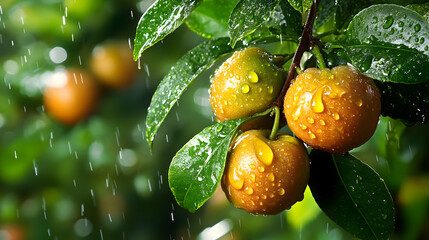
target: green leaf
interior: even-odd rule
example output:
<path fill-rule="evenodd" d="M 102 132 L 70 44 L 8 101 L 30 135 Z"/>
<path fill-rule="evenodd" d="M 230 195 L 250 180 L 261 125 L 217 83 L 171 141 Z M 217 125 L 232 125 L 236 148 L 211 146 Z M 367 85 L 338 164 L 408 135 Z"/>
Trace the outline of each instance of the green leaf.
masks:
<path fill-rule="evenodd" d="M 429 81 L 429 39 L 429 23 L 421 16 L 414 11 L 397 5 L 385 4 L 387 5 L 374 5 L 365 9 L 355 16 L 348 27 L 346 38 L 343 44 L 344 48 L 354 65 L 367 75 L 378 80 L 400 83 L 420 83 Z"/>
<path fill-rule="evenodd" d="M 223 55 L 233 51 L 228 44 L 229 38 L 220 38 L 222 39 L 210 40 L 202 43 L 190 51 L 177 61 L 168 74 L 163 78 L 153 96 L 148 110 L 148 114 L 146 118 L 146 134 L 148 143 L 151 146 L 156 133 L 158 129 L 171 109 L 188 86 L 192 84 L 194 80 L 200 73 L 208 68 L 219 58 Z"/>
<path fill-rule="evenodd" d="M 310 9 L 313 3 L 313 0 L 288 0 L 291 6 L 301 13 L 303 13 Z"/>
<path fill-rule="evenodd" d="M 329 153 L 313 150 L 310 155 L 311 163 L 309 186 L 316 201 L 319 206 L 325 213 L 328 216 L 340 226 L 361 239 L 376 239 L 374 240 L 388 239 L 394 228 L 394 215 L 393 202 L 390 194 L 384 182 L 375 171 L 365 164 L 348 154 L 342 156 L 332 155 Z"/>
<path fill-rule="evenodd" d="M 302 33 L 302 18 L 300 13 L 294 9 L 291 5 L 284 1 L 280 1 L 279 5 L 275 9 L 268 21 L 265 25 L 273 34 L 280 35 L 288 40 L 298 40 Z"/>
<path fill-rule="evenodd" d="M 235 136 L 238 128 L 246 121 L 252 119 L 252 117 L 224 121 L 215 124 L 206 128 L 195 136 L 178 151 L 171 163 L 169 170 L 169 182 L 170 188 L 178 204 L 191 212 L 195 212 L 199 208 L 212 196 L 221 179 L 224 169 L 228 151 L 232 140 Z"/>
<path fill-rule="evenodd" d="M 229 21 L 229 33 L 231 41 L 230 42 L 231 46 L 234 47 L 237 41 L 250 34 L 263 24 L 270 16 L 273 12 L 275 8 L 278 4 L 280 0 L 241 0 L 232 11 Z"/>
<path fill-rule="evenodd" d="M 194 9 L 197 8 L 202 0 L 157 0 L 144 14 L 141 18 L 136 29 L 136 34 L 134 42 L 134 59 L 136 60 L 141 56 L 142 52 L 157 42 L 165 37 L 179 27 Z"/>
<path fill-rule="evenodd" d="M 424 3 L 426 4 L 412 4 L 407 6 L 407 8 L 408 8 L 415 11 L 425 18 L 427 20 L 429 20 L 429 3 Z"/>
<path fill-rule="evenodd" d="M 191 30 L 200 35 L 206 38 L 214 38 L 227 37 L 229 36 L 228 29 L 228 20 L 231 13 L 233 9 L 237 4 L 239 0 L 205 0 L 198 8 L 193 11 L 191 15 L 187 18 L 186 23 Z"/>
<path fill-rule="evenodd" d="M 413 123 L 417 122 L 424 123 L 429 123 L 429 83 L 411 84 L 390 83 L 386 82 L 385 83 L 376 81 L 377 86 L 380 90 L 382 107 L 381 112 L 382 115 L 391 117 L 395 119 L 401 119 Z"/>

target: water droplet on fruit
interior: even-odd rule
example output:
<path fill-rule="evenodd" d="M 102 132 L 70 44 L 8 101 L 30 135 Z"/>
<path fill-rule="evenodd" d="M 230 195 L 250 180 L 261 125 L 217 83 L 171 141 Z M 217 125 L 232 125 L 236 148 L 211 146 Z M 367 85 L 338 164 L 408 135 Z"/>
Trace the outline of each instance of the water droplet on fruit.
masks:
<path fill-rule="evenodd" d="M 271 172 L 268 176 L 269 181 L 273 182 L 275 179 L 275 175 L 272 173 Z"/>
<path fill-rule="evenodd" d="M 320 120 L 320 125 L 325 126 L 326 124 L 324 120 Z"/>
<path fill-rule="evenodd" d="M 316 113 L 320 113 L 324 111 L 324 106 L 322 98 L 323 90 L 322 88 L 319 88 L 313 96 L 312 99 L 311 107 L 314 112 Z"/>
<path fill-rule="evenodd" d="M 258 74 L 257 76 L 256 72 L 252 71 L 250 71 L 248 75 L 249 82 L 253 83 L 257 83 L 259 81 Z"/>
<path fill-rule="evenodd" d="M 363 103 L 362 99 L 358 99 L 356 103 L 357 106 L 360 107 L 364 104 Z"/>
<path fill-rule="evenodd" d="M 253 144 L 256 156 L 257 156 L 258 160 L 259 160 L 264 164 L 268 166 L 272 164 L 273 158 L 273 153 L 270 147 L 265 142 L 258 138 L 255 138 Z"/>
<path fill-rule="evenodd" d="M 250 180 L 254 183 L 256 180 L 256 175 L 252 173 L 251 175 L 250 173 Z"/>
<path fill-rule="evenodd" d="M 261 197 L 263 199 L 267 199 L 267 196 L 264 194 L 262 194 Z M 259 204 L 262 205 L 262 202 Z"/>
<path fill-rule="evenodd" d="M 258 167 L 258 169 L 259 172 L 264 172 L 265 170 L 266 169 L 262 166 Z"/>
<path fill-rule="evenodd" d="M 233 173 L 232 178 L 230 176 L 229 180 L 231 184 L 231 186 L 238 190 L 242 189 L 244 184 L 244 180 L 242 179 L 238 176 L 236 171 L 234 169 Z"/>
<path fill-rule="evenodd" d="M 315 139 L 316 138 L 315 134 L 310 131 L 309 130 L 309 135 L 311 139 Z"/>
<path fill-rule="evenodd" d="M 313 124 L 314 123 L 314 119 L 310 117 L 308 117 L 307 121 L 309 122 L 307 123 Z"/>
<path fill-rule="evenodd" d="M 269 86 L 268 89 L 268 93 L 271 94 L 273 93 L 273 86 Z"/>
<path fill-rule="evenodd" d="M 308 129 L 307 128 L 307 126 L 305 125 L 301 125 L 301 129 L 304 130 Z"/>
<path fill-rule="evenodd" d="M 284 188 L 280 188 L 278 191 L 279 195 L 281 195 L 281 196 L 285 194 L 285 192 Z"/>
<path fill-rule="evenodd" d="M 387 29 L 392 26 L 393 22 L 393 20 L 394 20 L 392 16 L 387 16 L 385 19 L 385 23 L 383 24 L 383 28 L 386 29 Z"/>
<path fill-rule="evenodd" d="M 248 195 L 252 195 L 254 192 L 253 188 L 249 187 L 248 186 L 245 190 L 245 191 Z"/>
<path fill-rule="evenodd" d="M 241 88 L 241 92 L 247 94 L 245 93 L 249 93 L 250 89 L 250 86 L 247 84 L 243 84 Z"/>
<path fill-rule="evenodd" d="M 340 117 L 338 113 L 333 113 L 332 116 L 334 119 L 335 120 L 339 120 Z"/>
<path fill-rule="evenodd" d="M 421 25 L 420 24 L 416 24 L 414 27 L 415 32 L 419 32 L 421 29 Z"/>

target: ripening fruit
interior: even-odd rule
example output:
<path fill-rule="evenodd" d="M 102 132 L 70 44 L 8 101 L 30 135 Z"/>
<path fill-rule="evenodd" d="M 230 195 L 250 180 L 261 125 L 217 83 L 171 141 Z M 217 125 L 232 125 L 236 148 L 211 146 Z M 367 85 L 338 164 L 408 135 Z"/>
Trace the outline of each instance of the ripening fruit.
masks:
<path fill-rule="evenodd" d="M 138 69 L 138 65 L 133 59 L 132 51 L 127 42 L 108 42 L 95 47 L 93 50 L 91 60 L 91 71 L 99 82 L 108 87 L 115 89 L 123 89 L 129 86 L 135 79 Z"/>
<path fill-rule="evenodd" d="M 70 69 L 57 72 L 48 79 L 46 88 L 45 88 L 43 96 L 45 111 L 61 122 L 67 125 L 72 125 L 85 118 L 92 113 L 96 106 L 98 98 L 98 87 L 91 77 L 91 76 L 81 70 L 75 69 Z"/>
<path fill-rule="evenodd" d="M 279 94 L 283 85 L 285 71 L 276 65 L 275 57 L 263 49 L 255 47 L 251 47 L 241 51 L 237 51 L 218 68 L 212 81 L 210 91 L 210 103 L 215 116 L 218 121 L 223 121 L 243 117 L 247 117 L 266 110 Z"/>
<path fill-rule="evenodd" d="M 298 201 L 303 200 L 303 195 L 309 179 L 309 164 L 307 152 L 301 141 L 291 136 L 284 134 L 278 134 L 276 140 L 268 140 L 269 131 L 265 130 L 249 130 L 236 138 L 226 164 L 225 171 L 222 180 L 222 188 L 230 202 L 237 207 L 254 214 L 276 214 L 284 210 L 289 208 Z"/>
<path fill-rule="evenodd" d="M 331 70 L 311 68 L 298 75 L 288 90 L 285 97 L 284 104 L 284 111 L 287 121 L 289 127 L 293 133 L 307 144 L 313 148 L 326 151 L 337 154 L 342 154 L 365 143 L 373 134 L 378 123 L 381 108 L 380 95 L 378 90 L 372 79 L 364 75 L 354 68 L 349 66 L 338 66 Z"/>

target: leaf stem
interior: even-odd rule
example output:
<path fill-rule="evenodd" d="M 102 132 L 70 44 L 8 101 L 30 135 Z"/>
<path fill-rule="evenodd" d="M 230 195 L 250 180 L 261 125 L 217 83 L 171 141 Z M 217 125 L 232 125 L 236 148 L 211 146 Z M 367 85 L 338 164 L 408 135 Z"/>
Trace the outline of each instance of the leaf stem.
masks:
<path fill-rule="evenodd" d="M 313 54 L 316 56 L 318 67 L 322 69 L 325 68 L 326 68 L 326 66 L 323 55 L 322 54 L 318 45 L 315 45 L 313 48 Z"/>
<path fill-rule="evenodd" d="M 269 137 L 270 140 L 275 140 L 279 126 L 280 118 L 280 111 L 279 107 L 276 106 L 272 108 L 272 110 L 271 114 L 275 113 L 275 119 L 270 136 Z"/>
<path fill-rule="evenodd" d="M 317 8 L 320 0 L 315 0 L 311 8 L 306 21 L 300 41 L 292 61 L 286 80 L 284 84 L 281 92 L 279 96 L 270 106 L 275 106 L 282 110 L 285 95 L 293 78 L 294 78 L 296 67 L 299 67 L 300 63 L 302 57 L 304 52 L 310 50 L 311 45 L 313 44 L 313 40 L 312 31 L 314 23 L 317 13 Z"/>

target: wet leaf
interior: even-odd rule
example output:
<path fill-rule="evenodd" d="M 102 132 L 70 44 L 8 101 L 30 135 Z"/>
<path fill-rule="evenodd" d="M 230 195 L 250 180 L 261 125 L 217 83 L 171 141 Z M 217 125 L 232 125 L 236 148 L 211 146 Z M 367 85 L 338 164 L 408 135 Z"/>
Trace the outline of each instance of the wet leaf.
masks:
<path fill-rule="evenodd" d="M 420 83 L 429 81 L 429 39 L 429 25 L 428 21 L 414 11 L 397 5 L 385 4 L 387 5 L 374 5 L 362 11 L 355 16 L 348 27 L 346 39 L 343 45 L 353 64 L 368 76 L 379 80 L 400 83 Z"/>
<path fill-rule="evenodd" d="M 222 38 L 215 40 L 211 40 L 204 42 L 191 50 L 180 59 L 176 63 L 160 83 L 156 91 L 153 96 L 148 110 L 148 114 L 146 118 L 146 134 L 149 145 L 152 145 L 153 140 L 158 129 L 164 120 L 170 110 L 182 94 L 200 73 L 210 67 L 221 56 L 232 51 L 231 47 L 228 44 L 229 38 Z"/>
<path fill-rule="evenodd" d="M 227 37 L 229 36 L 228 29 L 228 20 L 233 9 L 235 7 L 239 0 L 205 0 L 199 7 L 193 11 L 191 15 L 187 18 L 186 23 L 191 30 L 200 35 L 206 38 L 214 38 Z"/>
<path fill-rule="evenodd" d="M 418 122 L 423 123 L 429 123 L 429 83 L 411 84 L 390 83 L 386 82 L 384 83 L 375 81 L 380 91 L 382 107 L 381 110 L 382 115 L 392 117 L 392 118 L 405 120 L 412 123 Z"/>
<path fill-rule="evenodd" d="M 221 179 L 224 170 L 227 154 L 233 138 L 236 134 L 237 130 L 242 123 L 253 118 L 239 118 L 241 119 L 229 120 L 215 124 L 206 128 L 195 136 L 178 151 L 171 163 L 169 171 L 169 182 L 170 188 L 174 195 L 178 204 L 191 212 L 195 212 L 199 208 L 212 196 Z"/>
<path fill-rule="evenodd" d="M 229 33 L 231 41 L 230 42 L 231 46 L 234 47 L 237 41 L 248 35 L 252 33 L 266 21 L 270 16 L 273 12 L 275 8 L 278 4 L 280 0 L 241 0 L 232 11 L 229 21 Z"/>
<path fill-rule="evenodd" d="M 424 3 L 426 4 L 412 4 L 407 6 L 407 8 L 411 9 L 415 11 L 425 18 L 427 20 L 429 20 L 429 3 Z"/>
<path fill-rule="evenodd" d="M 309 8 L 310 9 L 313 3 L 313 0 L 288 0 L 288 1 L 292 7 L 296 9 L 298 11 L 302 13 L 306 12 Z"/>
<path fill-rule="evenodd" d="M 394 215 L 393 202 L 390 194 L 384 182 L 375 171 L 365 164 L 348 154 L 342 156 L 332 155 L 329 153 L 313 150 L 310 155 L 311 163 L 309 186 L 316 201 L 319 206 L 325 213 L 328 216 L 340 226 L 361 239 L 388 239 L 394 228 Z"/>
<path fill-rule="evenodd" d="M 281 1 L 272 14 L 268 21 L 265 25 L 269 30 L 271 32 L 277 35 L 282 35 L 283 39 L 292 40 L 298 40 L 302 33 L 302 18 L 300 13 L 294 9 L 291 5 L 284 1 Z"/>
<path fill-rule="evenodd" d="M 143 15 L 140 20 L 137 27 L 134 43 L 134 59 L 136 60 L 141 56 L 142 52 L 172 32 L 184 22 L 184 21 L 189 15 L 201 2 L 201 0 L 157 0 Z"/>

